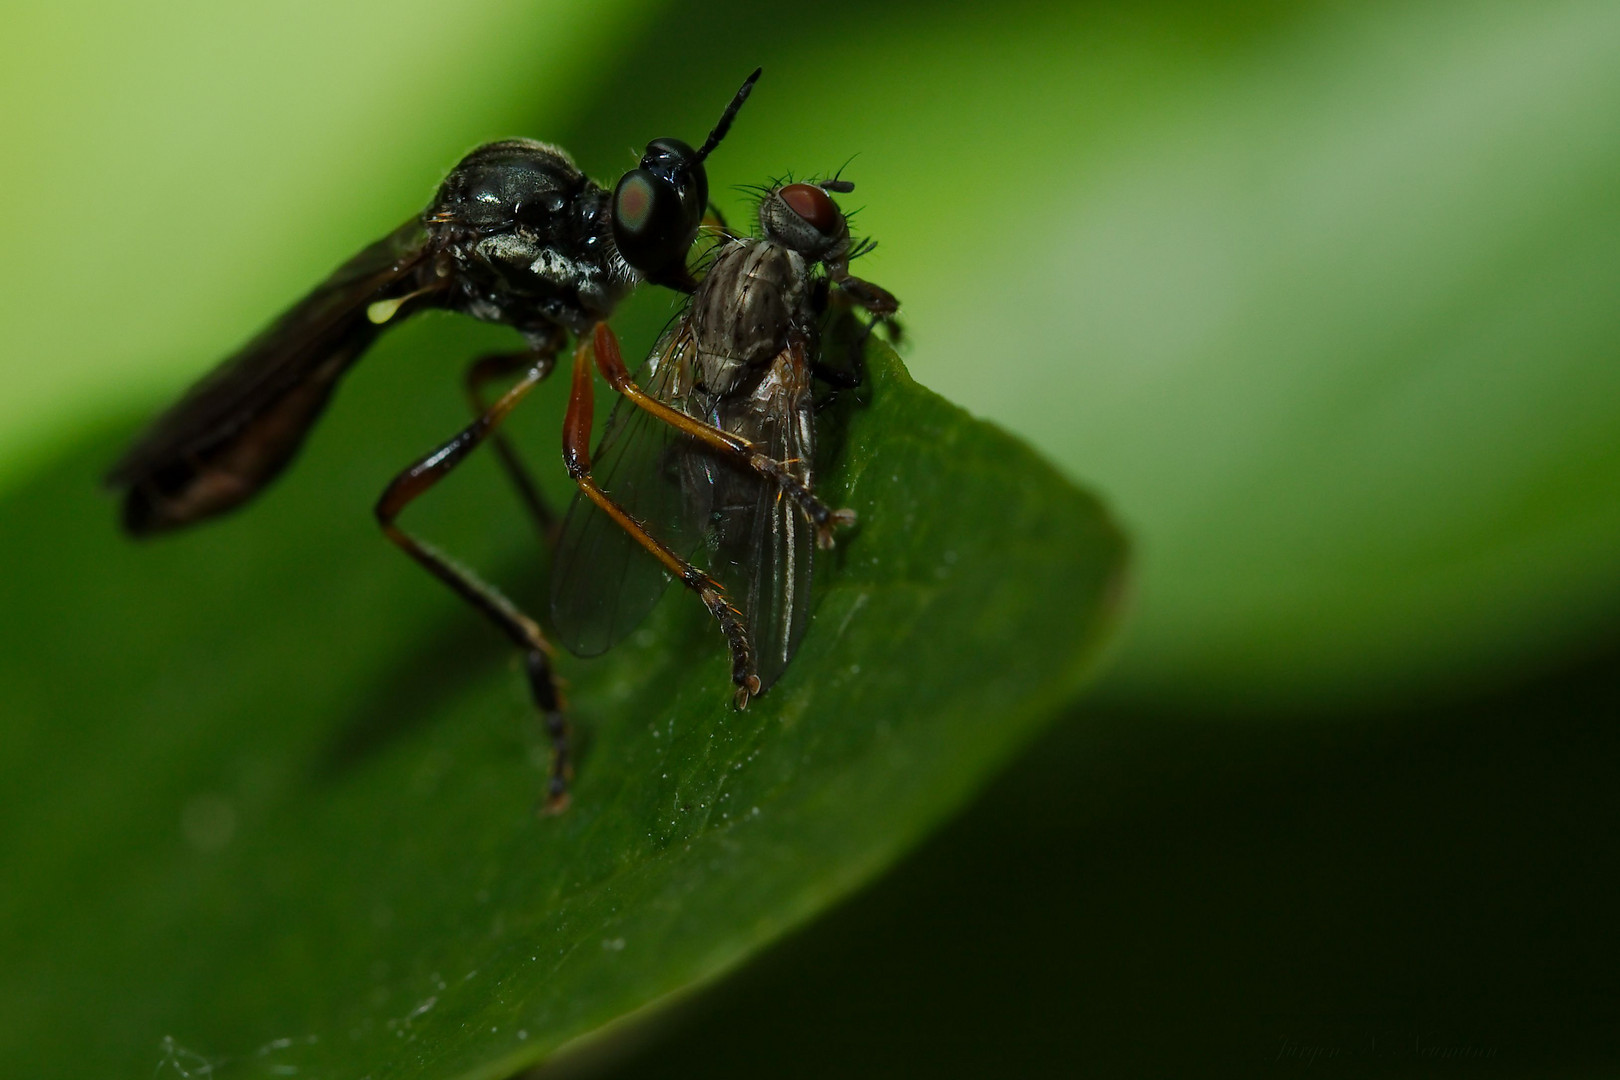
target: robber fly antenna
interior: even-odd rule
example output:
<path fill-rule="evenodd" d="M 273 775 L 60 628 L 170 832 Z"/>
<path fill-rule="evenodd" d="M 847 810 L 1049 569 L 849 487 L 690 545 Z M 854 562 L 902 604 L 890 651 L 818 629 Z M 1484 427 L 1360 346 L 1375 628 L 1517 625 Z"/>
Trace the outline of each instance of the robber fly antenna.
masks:
<path fill-rule="evenodd" d="M 612 201 L 611 224 L 614 243 L 623 261 L 649 281 L 689 293 L 696 285 L 686 267 L 686 257 L 697 236 L 708 207 L 708 180 L 702 163 L 726 135 L 736 115 L 763 71 L 758 68 L 741 85 L 702 147 L 695 151 L 686 143 L 676 138 L 658 138 L 649 143 L 638 168 L 624 174 L 615 188 Z"/>
<path fill-rule="evenodd" d="M 750 94 L 754 85 L 762 74 L 762 68 L 756 68 L 744 82 L 726 108 L 718 122 L 696 154 L 694 164 L 701 163 L 718 145 L 728 132 L 737 113 Z"/>

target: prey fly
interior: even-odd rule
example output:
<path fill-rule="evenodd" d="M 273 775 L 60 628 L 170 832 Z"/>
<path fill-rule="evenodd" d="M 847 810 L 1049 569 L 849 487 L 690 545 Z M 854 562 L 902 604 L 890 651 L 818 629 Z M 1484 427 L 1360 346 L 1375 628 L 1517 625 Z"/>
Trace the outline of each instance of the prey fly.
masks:
<path fill-rule="evenodd" d="M 899 303 L 887 290 L 849 274 L 849 260 L 870 249 L 870 242 L 852 243 L 847 219 L 829 194 L 853 191 L 853 183 L 837 180 L 773 185 L 762 193 L 755 237 L 723 235 L 706 275 L 633 379 L 610 329 L 599 323 L 591 341 L 595 365 L 620 396 L 594 455 L 590 451 L 593 357 L 578 351 L 565 433 L 565 459 L 580 488 L 565 520 L 552 574 L 552 616 L 558 640 L 579 656 L 601 653 L 637 626 L 673 577 L 698 594 L 726 635 L 737 707 L 771 687 L 796 652 L 808 622 L 813 551 L 832 546 L 836 528 L 854 523 L 853 511 L 829 509 L 814 493 L 815 420 L 814 377 L 836 383 L 845 373 L 822 358 L 822 323 L 831 306 L 864 308 L 877 321 L 890 322 Z"/>

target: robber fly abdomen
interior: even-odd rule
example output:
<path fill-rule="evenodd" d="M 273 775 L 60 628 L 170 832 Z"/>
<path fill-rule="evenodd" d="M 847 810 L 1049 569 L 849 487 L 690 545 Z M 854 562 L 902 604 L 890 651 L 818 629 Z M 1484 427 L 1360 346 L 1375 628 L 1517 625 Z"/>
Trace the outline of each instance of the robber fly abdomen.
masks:
<path fill-rule="evenodd" d="M 493 438 L 507 470 L 548 533 L 549 514 L 519 461 L 495 430 L 507 413 L 550 372 L 569 334 L 584 335 L 641 280 L 691 292 L 686 260 L 707 206 L 706 158 L 724 136 L 760 73 L 757 69 L 743 84 L 699 150 L 672 138 L 655 139 L 611 193 L 587 178 L 561 148 L 522 138 L 476 148 L 451 171 L 425 211 L 356 256 L 201 381 L 147 430 L 108 474 L 108 484 L 124 491 L 124 525 L 137 536 L 164 531 L 221 514 L 255 497 L 291 462 L 341 377 L 386 327 L 423 308 L 445 308 L 511 326 L 525 335 L 524 351 L 479 358 L 467 369 L 467 387 L 480 415 L 474 423 L 397 476 L 374 509 L 386 536 L 485 615 L 524 652 L 534 695 L 556 747 L 548 801 L 555 810 L 565 804 L 570 763 L 562 708 L 538 625 L 504 597 L 396 525 L 398 514 L 488 438 Z M 487 408 L 481 391 L 486 382 L 516 376 L 516 383 Z"/>
<path fill-rule="evenodd" d="M 773 187 L 761 199 L 758 237 L 727 239 L 687 306 L 665 333 L 635 381 L 626 371 L 612 333 L 600 324 L 594 334 L 595 363 L 623 399 L 617 404 L 593 460 L 588 447 L 592 401 L 589 357 L 578 354 L 565 437 L 570 468 L 582 490 L 569 511 L 553 572 L 553 617 L 561 640 L 580 655 L 598 654 L 636 626 L 673 575 L 699 594 L 728 639 L 737 706 L 767 689 L 790 661 L 806 628 L 814 549 L 831 546 L 835 528 L 854 522 L 852 511 L 829 509 L 814 493 L 814 377 L 822 370 L 819 327 L 833 289 L 880 320 L 892 317 L 899 304 L 891 294 L 848 273 L 848 261 L 867 247 L 851 245 L 846 219 L 827 193 L 851 191 L 854 185 L 836 181 Z"/>

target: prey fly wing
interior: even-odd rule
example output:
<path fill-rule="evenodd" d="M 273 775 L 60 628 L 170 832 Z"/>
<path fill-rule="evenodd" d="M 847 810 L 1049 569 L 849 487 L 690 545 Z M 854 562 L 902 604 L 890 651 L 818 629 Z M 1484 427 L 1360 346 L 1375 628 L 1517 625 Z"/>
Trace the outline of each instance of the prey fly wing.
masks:
<path fill-rule="evenodd" d="M 797 503 L 776 486 L 729 460 L 716 463 L 710 520 L 708 569 L 725 587 L 753 640 L 761 694 L 773 684 L 795 654 L 807 625 L 816 531 Z M 812 487 L 814 424 L 811 376 L 803 339 L 796 334 L 771 363 L 749 397 L 723 402 L 715 425 L 749 438 L 767 455 L 784 463 L 806 488 Z"/>
<path fill-rule="evenodd" d="M 572 653 L 582 656 L 600 655 L 634 629 L 662 595 L 670 579 L 660 564 L 624 529 L 590 500 L 577 493 L 567 514 L 553 560 L 551 576 L 551 610 L 557 637 Z M 604 491 L 669 547 L 685 557 L 701 544 L 704 528 L 701 507 L 687 498 L 691 485 L 682 474 L 695 464 L 696 449 L 683 446 L 687 437 L 624 398 L 617 399 L 593 458 L 593 474 Z M 667 329 L 634 378 L 650 396 L 687 412 L 693 407 L 694 342 L 689 323 L 681 319 Z"/>
<path fill-rule="evenodd" d="M 795 652 L 807 624 L 815 531 L 796 502 L 752 470 L 709 449 L 626 399 L 617 401 L 595 456 L 593 473 L 605 492 L 654 537 L 719 580 L 753 640 L 762 691 L 775 680 Z M 598 655 L 636 628 L 671 580 L 661 564 L 592 501 L 576 496 L 564 526 L 552 572 L 552 615 L 559 640 L 578 656 Z M 696 348 L 688 321 L 668 331 L 636 379 L 647 393 L 695 418 L 751 440 L 765 454 L 785 463 L 808 488 L 813 454 L 813 404 L 803 340 L 797 337 L 763 370 L 751 393 L 716 397 L 693 385 Z"/>

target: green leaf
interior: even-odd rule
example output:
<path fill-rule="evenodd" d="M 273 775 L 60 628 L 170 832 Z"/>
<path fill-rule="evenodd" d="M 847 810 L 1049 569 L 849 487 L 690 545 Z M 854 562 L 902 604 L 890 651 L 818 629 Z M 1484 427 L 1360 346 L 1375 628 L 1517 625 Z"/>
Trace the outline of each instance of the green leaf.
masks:
<path fill-rule="evenodd" d="M 801 651 L 778 685 L 743 712 L 732 711 L 721 639 L 691 597 L 672 589 L 644 629 L 600 661 L 563 663 L 584 745 L 571 811 L 557 819 L 535 816 L 545 756 L 521 675 L 502 640 L 378 537 L 366 508 L 394 467 L 461 421 L 441 356 L 464 355 L 494 334 L 450 320 L 402 328 L 357 373 L 297 468 L 259 502 L 231 520 L 146 546 L 123 541 L 90 481 L 120 439 L 85 446 L 0 504 L 0 546 L 7 568 L 7 619 L 1 628 L 0 859 L 13 886 L 0 892 L 0 1051 L 17 1075 L 174 1076 L 211 1065 L 214 1076 L 498 1077 L 726 969 L 874 875 L 964 800 L 1076 693 L 1114 619 L 1125 545 L 1104 512 L 1021 444 L 915 385 L 889 352 L 874 347 L 865 402 L 845 394 L 826 418 L 824 493 L 862 516 L 819 576 L 816 615 Z M 528 525 L 484 454 L 405 520 L 533 601 L 543 590 Z M 554 443 L 561 394 L 553 389 L 518 434 Z"/>
<path fill-rule="evenodd" d="M 1620 877 L 1595 871 L 1607 850 L 1594 843 L 1593 822 L 1620 822 L 1620 789 L 1611 774 L 1620 754 L 1620 640 L 1591 660 L 1512 691 L 1437 708 L 1429 703 L 1331 725 L 1231 724 L 1212 712 L 1176 714 L 1098 710 L 1056 725 L 963 814 L 850 902 L 782 942 L 627 1047 L 597 1056 L 596 1080 L 866 1077 L 1411 1077 L 1577 1077 L 1614 1071 L 1613 959 L 1620 955 Z"/>

